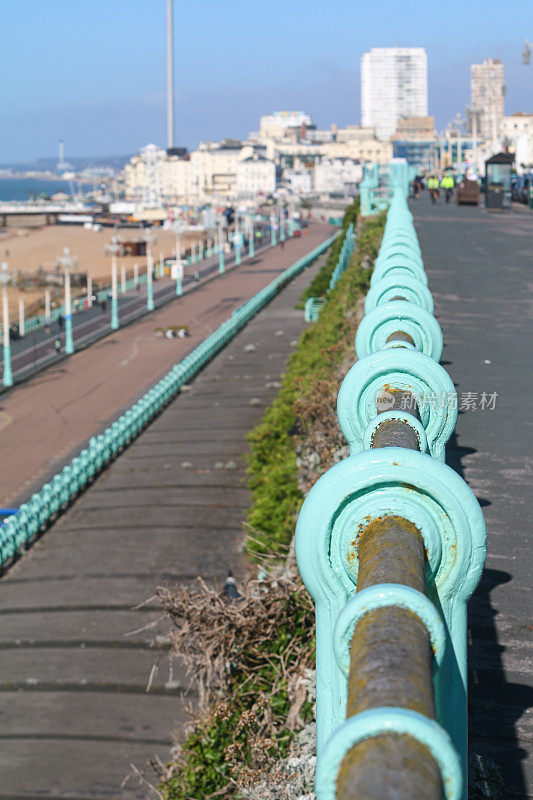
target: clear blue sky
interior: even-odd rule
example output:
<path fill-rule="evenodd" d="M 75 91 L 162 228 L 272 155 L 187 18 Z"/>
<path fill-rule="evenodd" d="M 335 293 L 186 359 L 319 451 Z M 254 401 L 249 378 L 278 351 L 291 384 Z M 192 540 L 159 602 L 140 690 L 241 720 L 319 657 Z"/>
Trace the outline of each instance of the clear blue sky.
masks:
<path fill-rule="evenodd" d="M 374 46 L 423 46 L 427 49 L 429 68 L 429 109 L 441 129 L 469 100 L 469 65 L 496 56 L 505 63 L 507 88 L 506 111 L 533 111 L 533 63 L 524 67 L 520 56 L 526 38 L 533 42 L 533 0 L 379 0 L 323 2 L 316 0 L 229 0 L 175 0 L 175 31 L 176 141 L 194 148 L 199 140 L 244 135 L 257 128 L 259 115 L 283 108 L 309 111 L 318 125 L 360 123 L 360 55 Z M 2 82 L 0 117 L 0 163 L 56 155 L 58 139 L 64 138 L 67 156 L 126 154 L 150 142 L 165 145 L 165 0 L 1 0 L 0 39 Z"/>

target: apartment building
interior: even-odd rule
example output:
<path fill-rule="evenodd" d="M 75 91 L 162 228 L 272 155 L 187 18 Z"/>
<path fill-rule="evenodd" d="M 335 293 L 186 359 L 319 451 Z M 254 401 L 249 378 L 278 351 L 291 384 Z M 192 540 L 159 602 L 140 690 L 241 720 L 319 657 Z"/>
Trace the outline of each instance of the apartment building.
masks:
<path fill-rule="evenodd" d="M 425 117 L 428 113 L 427 57 L 424 48 L 374 48 L 368 53 L 363 54 L 361 62 L 361 87 L 362 127 L 375 127 L 377 138 L 384 140 L 389 139 L 396 131 L 398 120 L 402 117 L 414 116 Z"/>

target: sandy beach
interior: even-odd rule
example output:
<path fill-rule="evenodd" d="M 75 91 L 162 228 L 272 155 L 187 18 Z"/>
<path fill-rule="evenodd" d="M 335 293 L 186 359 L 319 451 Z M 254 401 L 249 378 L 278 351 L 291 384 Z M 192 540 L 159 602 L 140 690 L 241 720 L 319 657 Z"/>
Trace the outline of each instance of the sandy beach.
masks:
<path fill-rule="evenodd" d="M 111 279 L 111 257 L 104 252 L 114 233 L 113 228 L 105 228 L 100 231 L 87 230 L 79 226 L 54 225 L 35 229 L 12 229 L 0 235 L 0 260 L 8 263 L 10 273 L 36 274 L 40 268 L 51 273 L 55 272 L 58 259 L 63 253 L 65 247 L 69 247 L 71 256 L 77 260 L 77 266 L 72 268 L 72 272 L 85 272 L 91 276 L 94 284 L 110 285 Z M 18 298 L 24 298 L 27 316 L 42 312 L 44 305 L 44 286 L 23 290 L 10 286 L 9 291 L 10 316 L 12 321 L 18 319 Z M 162 253 L 165 258 L 175 255 L 175 237 L 172 231 L 154 228 L 153 257 L 157 261 Z M 146 269 L 146 258 L 137 256 L 120 256 L 118 261 L 119 287 L 122 266 L 126 268 L 128 278 L 133 276 L 134 263 L 138 262 L 140 274 Z M 131 240 L 135 241 L 143 235 L 141 229 L 119 229 L 119 237 L 121 241 Z M 197 244 L 200 240 L 197 234 L 193 233 L 182 236 L 182 249 Z M 73 297 L 85 295 L 84 288 L 73 287 Z M 62 303 L 62 289 L 56 291 L 58 301 Z"/>

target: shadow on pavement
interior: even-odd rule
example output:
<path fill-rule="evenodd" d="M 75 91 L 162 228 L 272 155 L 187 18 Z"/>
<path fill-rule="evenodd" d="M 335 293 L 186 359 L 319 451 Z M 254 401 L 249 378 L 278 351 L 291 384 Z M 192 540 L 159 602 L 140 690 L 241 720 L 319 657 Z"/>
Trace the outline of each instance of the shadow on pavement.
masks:
<path fill-rule="evenodd" d="M 471 791 L 469 797 L 508 798 L 528 798 L 528 793 L 522 761 L 528 756 L 527 751 L 520 746 L 516 730 L 516 723 L 533 703 L 533 687 L 519 683 L 507 681 L 502 657 L 506 648 L 499 643 L 495 622 L 499 610 L 491 604 L 491 593 L 495 588 L 513 580 L 512 575 L 506 572 L 489 568 L 484 571 L 480 583 L 469 604 L 468 641 L 469 685 L 469 739 L 471 764 L 477 762 L 476 777 L 479 782 L 479 795 Z M 503 780 L 504 790 L 498 772 Z"/>

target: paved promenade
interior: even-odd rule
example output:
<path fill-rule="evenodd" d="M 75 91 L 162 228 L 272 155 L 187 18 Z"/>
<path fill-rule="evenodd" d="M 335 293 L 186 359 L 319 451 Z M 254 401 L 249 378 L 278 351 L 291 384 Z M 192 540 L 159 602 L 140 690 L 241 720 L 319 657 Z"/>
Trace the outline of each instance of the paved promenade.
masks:
<path fill-rule="evenodd" d="M 57 322 L 52 322 L 48 333 L 44 327 L 29 332 L 23 337 L 11 342 L 13 378 L 17 381 L 25 378 L 46 366 L 58 360 L 54 345 L 55 336 L 59 333 L 64 347 L 65 337 L 64 328 L 59 328 Z M 105 313 L 96 305 L 92 308 L 74 313 L 72 317 L 74 348 L 80 349 L 112 332 L 111 325 L 111 303 L 108 299 Z M 120 323 L 124 324 L 140 317 L 146 312 L 146 284 L 122 294 L 120 290 L 121 283 L 119 277 L 118 311 Z M 183 287 L 184 291 L 195 286 L 195 273 L 199 275 L 201 280 L 217 274 L 219 267 L 219 259 L 217 254 L 194 264 L 187 265 L 184 270 Z M 153 290 L 155 307 L 163 306 L 175 298 L 176 283 L 168 278 L 154 279 Z M 226 269 L 235 265 L 235 257 L 233 252 L 225 257 Z M 256 255 L 265 254 L 268 244 L 256 249 Z M 0 366 L 3 361 L 3 353 L 0 348 Z M 246 264 L 247 250 L 242 259 Z"/>
<path fill-rule="evenodd" d="M 213 279 L 132 325 L 114 332 L 100 342 L 53 367 L 0 397 L 0 445 L 2 452 L 13 455 L 0 460 L 0 507 L 16 506 L 82 448 L 90 436 L 101 431 L 188 352 L 229 317 L 232 311 L 265 286 L 285 269 L 332 233 L 331 226 L 317 223 L 310 226 L 308 234 L 286 242 L 284 247 L 265 251 L 252 261 Z M 155 329 L 171 325 L 188 325 L 191 334 L 189 339 L 167 339 L 155 336 Z"/>
<path fill-rule="evenodd" d="M 424 196 L 411 204 L 437 316 L 443 331 L 445 344 L 443 363 L 456 384 L 461 409 L 455 434 L 448 447 L 448 462 L 466 479 L 483 506 L 488 530 L 488 559 L 480 586 L 469 604 L 470 751 L 488 756 L 498 765 L 503 776 L 509 800 L 533 797 L 532 729 L 533 665 L 531 654 L 531 554 L 528 541 L 531 526 L 532 424 L 528 411 L 533 395 L 533 383 L 531 366 L 533 266 L 533 214 L 521 211 L 491 215 L 483 208 L 445 206 L 442 200 L 433 207 Z M 490 396 L 497 392 L 493 411 Z"/>
<path fill-rule="evenodd" d="M 278 392 L 280 375 L 304 325 L 303 314 L 293 306 L 323 259 L 290 284 L 200 375 L 60 519 L 28 553 L 0 581 L 0 800 L 36 800 L 44 797 L 65 800 L 106 800 L 145 797 L 135 780 L 120 787 L 132 764 L 140 768 L 154 755 L 168 761 L 172 731 L 184 722 L 183 698 L 194 699 L 179 663 L 169 666 L 158 614 L 153 602 L 137 607 L 152 596 L 157 586 L 193 580 L 197 575 L 223 583 L 227 570 L 242 571 L 242 518 L 249 501 L 243 455 L 247 448 L 244 436 L 261 417 L 270 398 Z M 315 234 L 276 252 L 277 263 L 256 264 L 214 283 L 219 303 L 202 320 L 199 330 L 223 317 L 281 269 L 281 263 L 292 262 L 327 232 L 317 227 Z M 146 382 L 147 373 L 140 358 L 136 362 L 137 382 L 117 397 L 120 381 L 105 396 L 109 402 L 108 415 Z M 207 286 L 178 307 L 179 313 L 197 320 L 195 302 L 210 291 Z M 80 378 L 69 361 L 68 386 Z M 159 359 L 148 374 L 152 380 L 164 365 Z M 86 407 L 92 425 L 96 419 L 89 402 Z M 153 355 L 153 348 L 143 352 L 143 360 Z"/>

